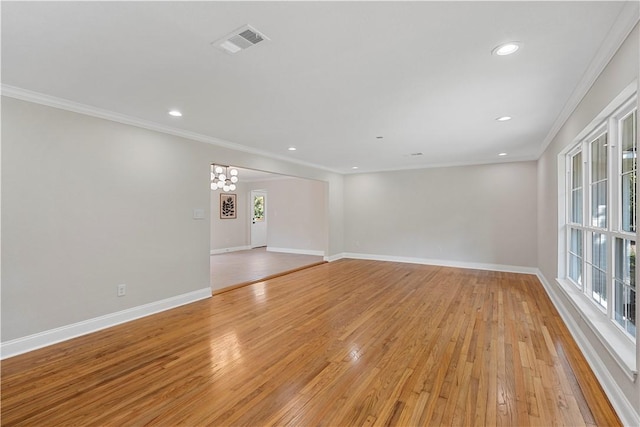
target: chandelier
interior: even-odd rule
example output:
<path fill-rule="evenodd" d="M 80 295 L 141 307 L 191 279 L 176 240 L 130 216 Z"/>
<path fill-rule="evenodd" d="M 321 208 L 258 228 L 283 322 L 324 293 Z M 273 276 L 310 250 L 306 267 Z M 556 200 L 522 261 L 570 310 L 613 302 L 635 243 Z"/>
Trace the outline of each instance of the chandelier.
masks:
<path fill-rule="evenodd" d="M 213 190 L 222 189 L 224 192 L 235 191 L 238 180 L 238 169 L 228 166 L 211 164 L 211 189 Z"/>

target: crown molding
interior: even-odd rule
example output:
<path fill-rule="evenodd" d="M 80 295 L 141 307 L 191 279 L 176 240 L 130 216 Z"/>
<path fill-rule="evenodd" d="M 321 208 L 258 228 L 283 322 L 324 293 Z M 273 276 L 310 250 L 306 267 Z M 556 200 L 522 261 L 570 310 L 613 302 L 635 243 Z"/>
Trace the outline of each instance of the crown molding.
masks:
<path fill-rule="evenodd" d="M 537 158 L 540 158 L 549 145 L 574 111 L 623 43 L 640 20 L 640 3 L 637 1 L 627 1 L 623 7 L 612 27 L 577 85 L 570 96 L 541 145 Z"/>
<path fill-rule="evenodd" d="M 532 155 L 528 155 L 526 156 L 508 156 L 507 158 L 485 159 L 476 161 L 462 162 L 449 162 L 426 164 L 404 166 L 392 168 L 381 168 L 369 170 L 365 167 L 346 172 L 341 173 L 346 176 L 362 174 L 375 173 L 398 172 L 418 170 L 442 168 L 448 168 L 474 166 L 492 165 L 518 163 L 534 161 L 538 160 L 540 156 Z"/>
<path fill-rule="evenodd" d="M 164 125 L 150 121 L 69 100 L 52 96 L 10 85 L 2 84 L 0 94 L 4 96 L 73 112 L 111 121 L 134 126 L 187 139 L 210 144 L 229 149 L 270 158 L 342 175 L 343 172 L 320 165 L 275 154 L 262 150 L 250 147 L 213 137 Z"/>
<path fill-rule="evenodd" d="M 503 160 L 493 159 L 486 159 L 478 161 L 414 165 L 392 168 L 381 168 L 370 170 L 364 169 L 356 171 L 347 171 L 329 168 L 325 166 L 290 158 L 217 138 L 168 126 L 127 115 L 61 98 L 5 84 L 1 84 L 0 89 L 0 95 L 38 104 L 61 109 L 98 118 L 129 125 L 214 145 L 225 148 L 287 162 L 342 175 L 348 175 L 362 173 L 370 173 L 422 169 L 507 163 L 538 160 L 539 156 L 529 156 L 515 157 Z"/>

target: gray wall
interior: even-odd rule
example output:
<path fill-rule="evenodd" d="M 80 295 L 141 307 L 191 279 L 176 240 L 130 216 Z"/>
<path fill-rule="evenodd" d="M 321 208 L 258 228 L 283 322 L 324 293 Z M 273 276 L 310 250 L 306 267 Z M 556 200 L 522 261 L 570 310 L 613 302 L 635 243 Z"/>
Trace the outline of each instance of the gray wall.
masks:
<path fill-rule="evenodd" d="M 499 164 L 428 169 L 353 175 L 345 177 L 345 250 L 349 252 L 448 261 L 530 267 L 537 266 L 536 162 L 516 162 Z"/>
<path fill-rule="evenodd" d="M 267 240 L 267 247 L 298 250 L 319 251 L 324 252 L 326 245 L 326 239 L 328 228 L 328 220 L 326 204 L 326 183 L 320 181 L 286 178 L 274 180 L 248 183 L 248 187 L 253 190 L 265 190 L 267 194 L 267 213 L 268 217 Z"/>
<path fill-rule="evenodd" d="M 250 190 L 267 190 L 267 213 L 268 219 L 267 246 L 277 248 L 325 252 L 327 247 L 328 227 L 328 216 L 326 200 L 327 184 L 321 181 L 287 177 L 281 177 L 276 179 L 264 181 L 238 182 L 238 188 L 233 192 L 237 197 L 237 219 L 219 219 L 220 191 L 212 191 L 211 206 L 211 249 L 215 250 L 250 246 Z"/>
<path fill-rule="evenodd" d="M 342 252 L 341 213 L 342 177 L 331 173 L 110 121 L 2 96 L 2 338 L 3 342 L 209 287 L 210 206 L 209 165 L 213 161 L 329 182 L 329 209 L 333 210 L 327 243 L 329 255 Z M 193 208 L 207 209 L 206 220 L 193 220 Z M 116 297 L 116 284 L 127 283 L 127 297 Z"/>
<path fill-rule="evenodd" d="M 573 144 L 576 137 L 606 106 L 632 82 L 639 79 L 639 58 L 640 46 L 638 42 L 639 34 L 638 25 L 634 30 L 604 70 L 538 161 L 538 263 L 543 276 L 550 285 L 557 289 L 556 279 L 558 271 L 558 154 L 566 147 Z M 563 304 L 594 349 L 608 374 L 615 382 L 628 401 L 635 405 L 640 414 L 640 381 L 631 382 L 622 371 L 588 326 L 583 322 L 581 314 L 575 311 L 572 304 L 562 292 L 557 292 Z M 640 341 L 636 342 L 637 366 L 640 366 Z"/>
<path fill-rule="evenodd" d="M 234 219 L 221 219 L 219 214 L 220 210 L 220 195 L 225 193 L 219 190 L 211 191 L 211 232 L 210 249 L 215 250 L 228 249 L 241 247 L 245 247 L 249 245 L 249 224 L 248 205 L 249 201 L 248 197 L 248 183 L 239 181 L 237 185 L 237 189 L 233 192 L 237 197 L 237 217 Z"/>

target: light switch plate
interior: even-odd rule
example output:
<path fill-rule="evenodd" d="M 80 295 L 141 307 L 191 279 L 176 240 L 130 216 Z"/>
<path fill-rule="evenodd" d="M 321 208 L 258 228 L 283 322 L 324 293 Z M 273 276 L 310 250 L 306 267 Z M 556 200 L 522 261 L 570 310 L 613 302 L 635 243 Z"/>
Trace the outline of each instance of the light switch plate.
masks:
<path fill-rule="evenodd" d="M 205 217 L 205 210 L 200 208 L 196 208 L 194 209 L 193 210 L 193 219 L 204 219 Z"/>

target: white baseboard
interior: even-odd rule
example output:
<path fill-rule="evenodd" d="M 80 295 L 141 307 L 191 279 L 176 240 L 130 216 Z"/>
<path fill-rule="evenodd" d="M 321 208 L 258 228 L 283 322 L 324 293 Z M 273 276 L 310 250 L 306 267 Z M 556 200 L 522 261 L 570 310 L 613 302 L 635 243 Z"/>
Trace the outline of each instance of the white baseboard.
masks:
<path fill-rule="evenodd" d="M 604 390 L 616 412 L 625 426 L 640 426 L 640 415 L 636 410 L 634 405 L 626 399 L 622 391 L 610 374 L 609 371 L 583 331 L 576 322 L 575 318 L 568 312 L 557 291 L 551 283 L 546 279 L 539 269 L 536 274 L 556 309 L 560 315 L 571 334 Z"/>
<path fill-rule="evenodd" d="M 211 288 L 207 287 L 202 289 L 124 310 L 35 334 L 0 343 L 0 360 L 8 358 L 54 344 L 127 322 L 180 306 L 211 297 L 212 293 Z"/>
<path fill-rule="evenodd" d="M 335 261 L 345 258 L 345 253 L 344 253 L 333 254 L 335 255 L 326 256 L 324 257 L 324 261 L 332 262 Z"/>
<path fill-rule="evenodd" d="M 235 247 L 231 247 L 227 248 L 215 249 L 210 250 L 210 255 L 214 255 L 232 252 L 239 251 L 249 250 L 252 248 L 249 246 L 239 246 Z"/>
<path fill-rule="evenodd" d="M 478 263 L 459 261 L 443 260 L 407 257 L 403 257 L 383 255 L 355 253 L 346 252 L 331 257 L 329 261 L 333 261 L 344 258 L 369 260 L 395 262 L 439 266 L 483 270 L 531 274 L 536 274 L 539 270 L 534 267 L 515 266 L 509 265 L 482 263 Z"/>
<path fill-rule="evenodd" d="M 272 247 L 268 246 L 266 250 L 269 252 L 274 252 L 296 254 L 318 256 L 324 257 L 325 254 L 324 251 L 309 250 L 297 249 L 284 248 Z"/>

